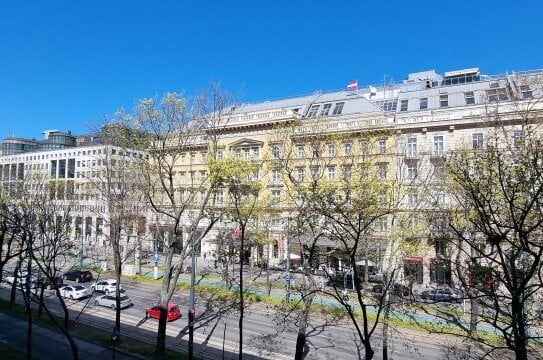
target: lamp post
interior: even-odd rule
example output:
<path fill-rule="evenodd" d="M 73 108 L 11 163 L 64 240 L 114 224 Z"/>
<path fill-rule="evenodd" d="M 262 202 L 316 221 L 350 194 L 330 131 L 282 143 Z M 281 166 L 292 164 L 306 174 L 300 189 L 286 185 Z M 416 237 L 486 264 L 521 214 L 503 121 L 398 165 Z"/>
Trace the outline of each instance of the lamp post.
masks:
<path fill-rule="evenodd" d="M 80 237 L 80 266 L 82 269 L 83 265 L 83 236 L 80 232 L 79 239 Z"/>
<path fill-rule="evenodd" d="M 159 260 L 158 245 L 158 239 L 155 239 L 154 246 L 154 264 L 153 271 L 155 281 L 157 278 L 158 280 L 158 264 Z"/>
<path fill-rule="evenodd" d="M 286 286 L 285 301 L 288 302 L 290 301 L 290 286 L 291 282 L 290 263 L 290 236 L 288 231 L 289 227 L 287 226 L 286 246 L 287 254 L 286 260 L 285 275 L 285 284 Z"/>
<path fill-rule="evenodd" d="M 111 334 L 112 346 L 113 350 L 112 355 L 112 359 L 115 360 L 116 352 L 116 343 L 119 337 L 119 332 L 118 332 L 116 327 L 114 327 L 112 332 Z"/>
<path fill-rule="evenodd" d="M 190 287 L 189 308 L 188 317 L 189 315 L 189 332 L 188 355 L 188 359 L 193 359 L 193 335 L 194 331 L 195 309 L 195 276 L 196 258 L 194 238 L 194 231 L 191 234 L 191 283 Z"/>

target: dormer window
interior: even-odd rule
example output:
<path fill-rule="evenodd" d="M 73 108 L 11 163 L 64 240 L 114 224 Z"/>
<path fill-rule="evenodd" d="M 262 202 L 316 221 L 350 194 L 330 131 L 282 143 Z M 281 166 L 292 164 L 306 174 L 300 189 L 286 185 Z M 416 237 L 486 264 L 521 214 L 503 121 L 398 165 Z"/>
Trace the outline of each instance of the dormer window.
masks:
<path fill-rule="evenodd" d="M 324 104 L 320 116 L 328 116 L 332 105 L 331 103 L 327 103 L 329 104 Z"/>
<path fill-rule="evenodd" d="M 321 105 L 312 105 L 309 110 L 306 117 L 309 118 L 315 118 L 317 115 L 318 110 L 320 106 Z"/>
<path fill-rule="evenodd" d="M 336 103 L 336 104 L 333 111 L 332 115 L 340 115 L 342 112 L 343 107 L 345 103 L 343 102 L 338 102 L 340 103 Z"/>

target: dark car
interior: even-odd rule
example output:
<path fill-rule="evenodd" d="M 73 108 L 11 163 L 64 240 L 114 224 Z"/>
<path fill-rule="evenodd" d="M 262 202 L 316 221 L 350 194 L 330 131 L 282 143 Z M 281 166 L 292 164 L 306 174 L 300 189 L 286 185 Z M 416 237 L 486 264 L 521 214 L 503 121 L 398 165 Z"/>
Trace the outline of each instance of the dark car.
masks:
<path fill-rule="evenodd" d="M 389 288 L 388 287 L 388 291 L 392 291 L 392 295 L 393 294 L 400 297 L 406 297 L 410 295 L 411 294 L 411 290 L 407 287 L 403 285 L 399 284 L 394 284 L 394 286 Z M 379 294 L 383 294 L 384 286 L 383 284 L 378 284 L 373 286 L 372 291 L 374 293 Z"/>
<path fill-rule="evenodd" d="M 45 276 L 43 276 L 39 279 L 41 286 L 42 286 L 47 289 L 52 289 L 63 286 L 63 277 L 59 275 L 58 275 L 53 278 L 49 278 Z"/>
<path fill-rule="evenodd" d="M 67 271 L 63 276 L 63 280 L 71 280 L 77 282 L 77 283 L 82 282 L 86 282 L 91 281 L 93 277 L 91 272 L 86 270 L 74 269 Z"/>
<path fill-rule="evenodd" d="M 423 291 L 421 295 L 424 300 L 442 301 L 453 302 L 462 302 L 462 295 L 452 290 L 444 288 L 439 288 L 441 289 L 437 289 L 427 290 Z"/>

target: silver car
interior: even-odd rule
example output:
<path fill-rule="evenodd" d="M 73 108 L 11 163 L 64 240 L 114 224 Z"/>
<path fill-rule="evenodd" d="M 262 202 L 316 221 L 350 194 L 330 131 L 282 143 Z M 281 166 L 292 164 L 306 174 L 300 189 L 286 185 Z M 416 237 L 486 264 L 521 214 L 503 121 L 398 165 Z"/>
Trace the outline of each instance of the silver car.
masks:
<path fill-rule="evenodd" d="M 114 292 L 113 294 L 107 295 L 103 295 L 96 298 L 94 304 L 97 306 L 102 306 L 109 307 L 112 309 L 116 309 L 116 297 Z M 120 298 L 120 308 L 122 309 L 130 306 L 133 305 L 132 300 L 126 295 L 121 295 Z"/>

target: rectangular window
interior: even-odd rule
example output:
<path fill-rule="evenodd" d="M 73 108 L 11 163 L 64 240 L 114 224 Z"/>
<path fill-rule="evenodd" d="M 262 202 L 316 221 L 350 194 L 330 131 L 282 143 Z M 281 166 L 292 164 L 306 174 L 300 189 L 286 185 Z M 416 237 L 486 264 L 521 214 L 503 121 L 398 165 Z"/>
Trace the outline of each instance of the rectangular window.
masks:
<path fill-rule="evenodd" d="M 191 153 L 190 156 L 190 163 L 193 164 L 195 163 L 196 155 L 195 153 Z"/>
<path fill-rule="evenodd" d="M 432 263 L 430 266 L 430 271 L 431 281 L 438 284 L 442 284 L 451 285 L 451 269 L 449 264 L 439 263 Z"/>
<path fill-rule="evenodd" d="M 412 181 L 416 179 L 418 174 L 417 164 L 410 163 L 407 167 L 407 179 L 410 181 Z"/>
<path fill-rule="evenodd" d="M 383 163 L 382 164 L 378 164 L 377 175 L 378 180 L 382 181 L 386 180 L 387 176 L 388 169 L 388 165 Z"/>
<path fill-rule="evenodd" d="M 407 141 L 407 156 L 411 158 L 418 156 L 417 142 L 417 138 L 415 137 L 409 137 Z"/>
<path fill-rule="evenodd" d="M 369 155 L 369 142 L 367 141 L 361 141 L 360 145 L 361 155 Z"/>
<path fill-rule="evenodd" d="M 387 219 L 384 217 L 377 219 L 376 222 L 376 231 L 381 234 L 386 234 L 388 230 L 388 226 Z"/>
<path fill-rule="evenodd" d="M 350 180 L 352 177 L 352 166 L 350 165 L 344 165 L 343 168 L 343 176 L 344 180 Z"/>
<path fill-rule="evenodd" d="M 401 102 L 400 111 L 404 112 L 408 110 L 408 100 L 401 100 Z"/>
<path fill-rule="evenodd" d="M 280 198 L 281 194 L 280 190 L 272 190 L 271 193 L 272 203 L 274 204 L 278 204 L 280 202 Z"/>
<path fill-rule="evenodd" d="M 315 118 L 317 116 L 318 110 L 320 106 L 321 105 L 312 105 L 309 110 L 306 117 L 309 118 Z"/>
<path fill-rule="evenodd" d="M 67 176 L 69 178 L 74 178 L 75 174 L 75 159 L 68 159 L 68 163 Z"/>
<path fill-rule="evenodd" d="M 279 169 L 272 169 L 271 172 L 270 176 L 270 180 L 272 184 L 278 184 L 281 182 L 281 178 L 280 171 Z"/>
<path fill-rule="evenodd" d="M 335 167 L 331 166 L 329 167 L 328 168 L 328 180 L 330 181 L 334 181 L 335 179 Z"/>
<path fill-rule="evenodd" d="M 433 154 L 436 156 L 442 156 L 444 151 L 444 145 L 443 136 L 437 135 L 439 136 L 434 136 L 433 143 Z"/>
<path fill-rule="evenodd" d="M 51 160 L 50 175 L 52 177 L 56 177 L 57 169 L 57 161 L 55 160 Z"/>
<path fill-rule="evenodd" d="M 343 107 L 345 103 L 343 102 L 339 102 L 338 104 L 337 102 L 334 108 L 332 116 L 333 115 L 340 115 L 342 112 Z"/>
<path fill-rule="evenodd" d="M 344 146 L 344 150 L 345 156 L 349 156 L 352 155 L 352 143 L 345 143 Z"/>
<path fill-rule="evenodd" d="M 482 149 L 483 147 L 483 133 L 474 133 L 476 134 L 472 134 L 472 149 Z"/>
<path fill-rule="evenodd" d="M 324 104 L 323 108 L 321 112 L 320 116 L 328 116 L 332 105 L 331 103 L 327 103 L 329 104 Z"/>
<path fill-rule="evenodd" d="M 217 190 L 215 193 L 215 204 L 218 205 L 223 205 L 224 201 L 224 199 L 223 190 Z"/>
<path fill-rule="evenodd" d="M 379 139 L 378 148 L 379 154 L 385 154 L 386 152 L 386 148 L 387 144 L 386 143 L 386 139 L 381 139 L 380 141 Z"/>
<path fill-rule="evenodd" d="M 305 153 L 304 146 L 302 145 L 298 145 L 296 146 L 297 150 L 297 157 L 299 158 L 303 158 L 305 157 Z"/>
<path fill-rule="evenodd" d="M 519 147 L 522 143 L 524 135 L 524 134 L 523 130 L 515 130 L 513 133 L 513 143 L 514 147 Z"/>
<path fill-rule="evenodd" d="M 304 168 L 300 167 L 298 168 L 297 169 L 297 181 L 299 182 L 303 182 L 304 180 Z"/>
<path fill-rule="evenodd" d="M 440 100 L 440 107 L 448 107 L 448 94 L 441 94 L 439 98 Z"/>
<path fill-rule="evenodd" d="M 424 110 L 428 109 L 428 98 L 420 98 L 419 107 L 420 110 Z"/>
<path fill-rule="evenodd" d="M 474 91 L 464 92 L 466 106 L 467 105 L 475 104 L 475 101 L 474 92 L 472 92 Z"/>
<path fill-rule="evenodd" d="M 276 146 L 276 145 L 272 147 L 272 158 L 275 159 L 280 159 L 280 150 L 279 146 Z"/>
<path fill-rule="evenodd" d="M 328 144 L 328 156 L 330 157 L 334 157 L 336 154 L 335 149 L 335 145 L 333 144 Z"/>
<path fill-rule="evenodd" d="M 507 90 L 504 88 L 493 88 L 495 89 L 490 89 L 486 91 L 487 97 L 489 102 L 507 101 L 508 99 Z"/>
<path fill-rule="evenodd" d="M 421 284 L 423 281 L 423 266 L 422 262 L 418 262 L 406 261 L 404 259 L 404 279 L 406 280 L 415 282 Z"/>
<path fill-rule="evenodd" d="M 530 99 L 533 97 L 532 92 L 530 89 L 529 85 L 521 85 L 520 87 L 521 95 L 522 99 Z"/>
<path fill-rule="evenodd" d="M 411 207 L 416 207 L 418 204 L 418 194 L 416 190 L 415 190 L 408 192 L 408 205 Z"/>
<path fill-rule="evenodd" d="M 320 157 L 320 153 L 319 146 L 317 145 L 312 145 L 312 156 L 313 158 L 317 158 Z"/>

